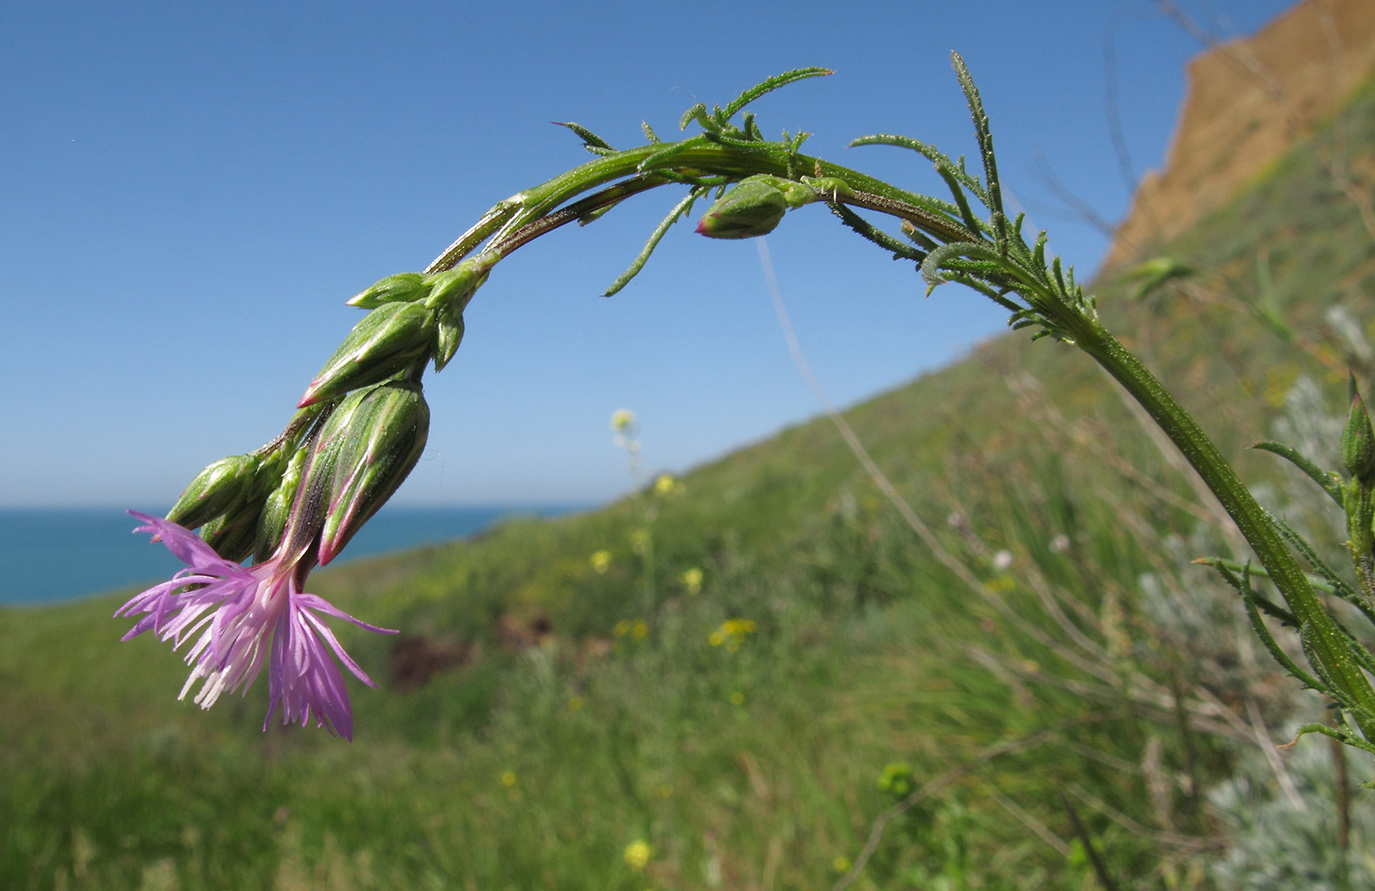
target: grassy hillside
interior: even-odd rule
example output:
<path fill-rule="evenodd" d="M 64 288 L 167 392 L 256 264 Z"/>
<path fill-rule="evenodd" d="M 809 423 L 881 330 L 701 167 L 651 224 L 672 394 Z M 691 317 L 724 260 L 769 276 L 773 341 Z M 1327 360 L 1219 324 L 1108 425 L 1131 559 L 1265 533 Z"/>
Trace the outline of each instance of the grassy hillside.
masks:
<path fill-rule="evenodd" d="M 108 619 L 122 596 L 51 608 L 0 610 L 0 881 L 5 888 L 819 888 L 842 880 L 887 809 L 931 781 L 939 786 L 888 823 L 855 888 L 1093 888 L 1095 851 L 1123 887 L 1210 887 L 1226 821 L 1201 794 L 1234 771 L 1254 716 L 1276 725 L 1294 708 L 1288 689 L 1234 634 L 1239 612 L 1189 558 L 1229 547 L 1209 508 L 1091 362 L 1065 347 L 1012 336 L 988 343 L 960 363 L 854 408 L 846 415 L 876 460 L 942 542 L 935 556 L 884 501 L 824 418 L 690 472 L 672 495 L 650 492 L 583 516 L 506 524 L 475 541 L 392 556 L 313 576 L 312 589 L 371 622 L 404 630 L 400 640 L 342 628 L 344 644 L 382 685 L 376 692 L 354 684 L 355 742 L 262 724 L 263 686 L 205 712 L 174 700 L 187 669 L 153 639 L 116 643 L 127 623 Z M 1302 487 L 1247 447 L 1300 408 L 1301 380 L 1316 381 L 1338 405 L 1350 352 L 1325 314 L 1335 304 L 1365 325 L 1375 298 L 1375 242 L 1309 147 L 1300 146 L 1234 205 L 1209 217 L 1170 250 L 1200 275 L 1134 302 L 1128 281 L 1098 282 L 1102 312 L 1198 416 L 1248 478 L 1267 481 L 1269 499 L 1308 521 Z M 1375 139 L 1375 86 L 1343 113 L 1344 149 L 1367 172 Z"/>

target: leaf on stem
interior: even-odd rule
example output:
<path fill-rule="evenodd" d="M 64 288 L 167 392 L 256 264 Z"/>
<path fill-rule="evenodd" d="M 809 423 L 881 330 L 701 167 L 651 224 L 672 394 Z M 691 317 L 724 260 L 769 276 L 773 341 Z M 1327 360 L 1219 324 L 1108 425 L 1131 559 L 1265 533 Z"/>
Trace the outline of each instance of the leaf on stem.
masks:
<path fill-rule="evenodd" d="M 627 269 L 612 283 L 603 296 L 611 297 L 625 287 L 642 269 L 662 238 L 676 221 L 690 212 L 694 202 L 706 189 L 694 188 L 685 198 L 681 200 L 657 226 L 641 251 Z"/>
<path fill-rule="evenodd" d="M 927 252 L 916 249 L 875 227 L 852 210 L 842 204 L 827 201 L 828 205 L 847 227 L 885 250 L 892 252 L 894 259 L 908 259 L 920 264 L 929 256 Z"/>
<path fill-rule="evenodd" d="M 874 134 L 853 139 L 849 144 L 850 147 L 873 145 L 886 145 L 910 149 L 932 161 L 938 171 L 946 168 L 953 177 L 987 206 L 988 200 L 987 192 L 978 178 L 968 173 L 963 164 L 963 159 L 957 164 L 946 155 L 930 145 L 913 138 L 891 134 Z"/>
<path fill-rule="evenodd" d="M 738 97 L 721 110 L 717 120 L 724 125 L 733 115 L 755 100 L 774 90 L 800 80 L 808 78 L 833 74 L 832 70 L 821 67 L 807 67 L 793 70 L 771 77 L 741 93 Z M 701 107 L 705 112 L 705 106 Z"/>
<path fill-rule="evenodd" d="M 612 153 L 616 151 L 611 145 L 587 128 L 574 122 L 568 122 L 550 121 L 555 125 L 567 128 L 583 139 L 585 149 L 594 154 L 602 155 Z"/>
<path fill-rule="evenodd" d="M 1284 749 L 1291 748 L 1298 743 L 1300 738 L 1311 733 L 1319 733 L 1345 744 L 1370 752 L 1375 754 L 1375 745 L 1353 734 L 1344 727 L 1334 728 L 1325 724 L 1315 722 L 1303 725 L 1299 728 L 1293 740 L 1278 747 Z"/>
<path fill-rule="evenodd" d="M 1263 441 L 1255 444 L 1250 448 L 1273 453 L 1289 461 L 1313 480 L 1340 506 L 1344 504 L 1341 485 L 1336 474 L 1323 471 L 1310 459 L 1291 446 L 1273 441 Z"/>
<path fill-rule="evenodd" d="M 1000 184 L 988 116 L 983 107 L 980 95 L 963 58 L 956 52 L 952 52 L 952 62 L 968 104 L 974 123 L 987 183 L 987 204 L 993 215 L 994 227 L 1000 247 L 1006 242 L 1006 220 L 1002 202 Z"/>

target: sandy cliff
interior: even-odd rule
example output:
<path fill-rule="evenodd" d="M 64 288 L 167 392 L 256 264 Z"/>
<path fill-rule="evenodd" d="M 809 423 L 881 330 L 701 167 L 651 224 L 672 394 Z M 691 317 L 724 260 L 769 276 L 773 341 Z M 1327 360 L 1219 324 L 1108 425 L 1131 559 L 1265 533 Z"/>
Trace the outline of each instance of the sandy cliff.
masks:
<path fill-rule="evenodd" d="M 1161 171 L 1152 171 L 1142 178 L 1127 217 L 1120 225 L 1104 266 L 1110 266 L 1140 258 L 1154 246 L 1183 232 L 1200 217 L 1228 202 L 1296 141 L 1307 137 L 1313 125 L 1338 107 L 1352 90 L 1375 71 L 1375 0 L 1304 0 L 1248 39 L 1223 44 L 1195 58 L 1188 66 L 1186 99 Z"/>

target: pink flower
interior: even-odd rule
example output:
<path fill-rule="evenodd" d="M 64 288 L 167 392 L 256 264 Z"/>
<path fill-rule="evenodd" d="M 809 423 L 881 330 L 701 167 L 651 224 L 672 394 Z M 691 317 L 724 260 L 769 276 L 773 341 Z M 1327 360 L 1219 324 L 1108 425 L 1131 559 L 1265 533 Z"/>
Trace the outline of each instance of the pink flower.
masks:
<path fill-rule="evenodd" d="M 299 554 L 287 554 L 284 547 L 270 559 L 247 568 L 221 557 L 196 534 L 170 521 L 131 511 L 143 524 L 134 531 L 151 533 L 188 566 L 168 581 L 148 589 L 125 603 L 115 616 L 143 615 L 121 640 L 128 640 L 150 629 L 177 649 L 188 639 L 196 638 L 185 660 L 194 667 L 178 698 L 183 698 L 198 681 L 203 681 L 193 700 L 207 710 L 224 692 L 247 691 L 267 661 L 270 704 L 263 729 L 280 704 L 284 725 L 298 720 L 305 727 L 312 719 L 336 735 L 352 739 L 352 717 L 347 689 L 330 651 L 361 681 L 375 687 L 368 675 L 350 658 L 319 614 L 341 618 L 377 633 L 396 633 L 357 620 L 315 595 L 300 590 L 311 565 Z"/>

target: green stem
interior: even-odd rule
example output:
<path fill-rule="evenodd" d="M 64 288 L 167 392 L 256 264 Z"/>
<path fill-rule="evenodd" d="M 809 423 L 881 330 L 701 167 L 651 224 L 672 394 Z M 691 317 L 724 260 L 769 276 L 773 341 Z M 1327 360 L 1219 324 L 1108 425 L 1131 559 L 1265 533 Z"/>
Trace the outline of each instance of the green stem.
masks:
<path fill-rule="evenodd" d="M 502 248 L 502 256 L 547 230 L 569 221 L 552 213 L 564 203 L 584 193 L 617 180 L 640 176 L 636 184 L 609 204 L 636 192 L 675 182 L 671 177 L 654 178 L 655 168 L 642 171 L 639 166 L 653 156 L 673 150 L 672 163 L 665 168 L 678 174 L 736 179 L 761 173 L 791 178 L 794 171 L 842 180 L 853 194 L 838 196 L 840 201 L 880 211 L 904 219 L 945 241 L 976 241 L 979 237 L 951 218 L 930 198 L 898 188 L 862 173 L 806 155 L 792 155 L 779 143 L 762 143 L 748 148 L 710 142 L 699 137 L 676 143 L 658 143 L 624 151 L 593 160 L 500 202 L 429 265 L 427 273 L 452 268 L 487 238 Z M 550 221 L 530 230 L 530 226 L 546 218 Z"/>
<path fill-rule="evenodd" d="M 1367 714 L 1357 718 L 1364 737 L 1375 740 L 1375 691 L 1352 658 L 1340 632 L 1272 522 L 1212 442 L 1153 375 L 1100 324 L 1086 321 L 1076 327 L 1076 343 L 1131 393 L 1178 448 L 1223 505 L 1287 601 L 1300 623 L 1308 627 L 1314 652 L 1334 684 Z"/>

